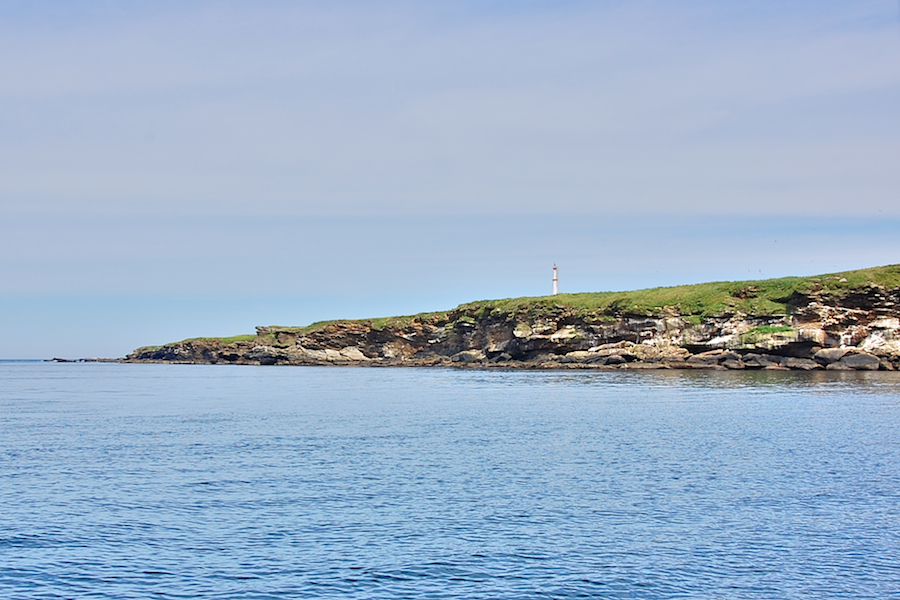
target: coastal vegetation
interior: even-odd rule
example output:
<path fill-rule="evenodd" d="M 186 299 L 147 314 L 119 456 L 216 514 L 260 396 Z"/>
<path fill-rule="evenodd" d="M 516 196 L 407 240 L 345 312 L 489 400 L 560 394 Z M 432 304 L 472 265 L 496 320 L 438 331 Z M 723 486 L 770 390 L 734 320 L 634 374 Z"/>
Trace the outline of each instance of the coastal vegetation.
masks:
<path fill-rule="evenodd" d="M 786 316 L 791 314 L 794 301 L 812 293 L 827 294 L 840 298 L 851 291 L 873 285 L 889 288 L 900 287 L 900 265 L 885 266 L 813 276 L 727 282 L 714 282 L 628 291 L 575 293 L 536 297 L 525 297 L 477 301 L 464 304 L 451 311 L 441 311 L 402 316 L 346 321 L 370 324 L 373 329 L 382 330 L 386 327 L 406 327 L 416 319 L 451 318 L 454 312 L 459 313 L 458 319 L 475 319 L 489 316 L 504 317 L 526 312 L 535 316 L 552 313 L 559 307 L 571 309 L 580 316 L 598 322 L 610 322 L 623 316 L 661 316 L 677 314 L 694 324 L 699 324 L 703 317 L 736 312 L 765 316 Z M 278 327 L 284 331 L 308 335 L 338 321 L 320 321 L 304 327 Z"/>

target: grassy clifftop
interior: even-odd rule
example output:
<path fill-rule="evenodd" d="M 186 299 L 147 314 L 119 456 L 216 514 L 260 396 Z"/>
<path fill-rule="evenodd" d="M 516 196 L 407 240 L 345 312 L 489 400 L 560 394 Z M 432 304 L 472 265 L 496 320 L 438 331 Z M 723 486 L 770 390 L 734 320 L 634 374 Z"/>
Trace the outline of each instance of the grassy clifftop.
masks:
<path fill-rule="evenodd" d="M 754 314 L 787 314 L 791 298 L 816 293 L 825 293 L 840 297 L 851 291 L 873 285 L 889 288 L 900 288 L 900 264 L 814 276 L 728 282 L 714 282 L 681 286 L 653 288 L 635 291 L 564 294 L 553 296 L 486 301 L 471 303 L 462 307 L 482 307 L 503 312 L 515 312 L 526 308 L 530 305 L 560 305 L 588 313 L 613 316 L 625 314 L 644 315 L 656 315 L 667 309 L 676 309 L 681 315 L 698 317 L 737 311 Z"/>
<path fill-rule="evenodd" d="M 900 288 L 900 264 L 879 267 L 813 276 L 727 282 L 716 282 L 630 291 L 582 293 L 479 301 L 463 304 L 455 309 L 415 315 L 356 320 L 322 321 L 303 327 L 271 327 L 266 329 L 301 334 L 309 334 L 338 322 L 368 324 L 377 329 L 406 326 L 415 319 L 444 320 L 475 319 L 488 316 L 500 317 L 524 313 L 536 316 L 561 308 L 567 308 L 582 316 L 601 321 L 627 315 L 656 316 L 670 311 L 698 323 L 702 317 L 730 312 L 740 312 L 757 315 L 784 315 L 790 312 L 792 299 L 813 294 L 826 294 L 837 297 L 874 285 L 889 288 Z M 218 338 L 221 343 L 253 339 L 254 335 Z M 197 338 L 204 341 L 216 338 Z"/>
<path fill-rule="evenodd" d="M 675 311 L 684 316 L 699 319 L 705 316 L 738 311 L 750 314 L 765 315 L 788 314 L 790 298 L 817 293 L 824 293 L 840 297 L 854 290 L 876 285 L 888 288 L 900 288 L 900 264 L 805 277 L 789 277 L 773 279 L 707 283 L 619 292 L 595 292 L 479 301 L 463 304 L 453 310 L 404 316 L 357 320 L 379 329 L 389 326 L 404 326 L 416 318 L 432 318 L 449 317 L 451 312 L 459 312 L 499 316 L 523 312 L 535 313 L 561 306 L 599 319 L 616 317 L 622 315 L 657 315 L 667 310 Z M 313 332 L 337 321 L 322 321 L 303 327 L 286 327 L 277 329 L 305 334 Z"/>

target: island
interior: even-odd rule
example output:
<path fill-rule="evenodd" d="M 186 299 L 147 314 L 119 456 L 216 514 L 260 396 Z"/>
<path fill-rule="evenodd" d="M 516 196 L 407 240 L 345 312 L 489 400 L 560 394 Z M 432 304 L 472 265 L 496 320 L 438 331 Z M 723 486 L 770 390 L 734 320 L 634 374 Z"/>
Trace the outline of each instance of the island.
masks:
<path fill-rule="evenodd" d="M 495 369 L 639 369 L 900 370 L 900 264 L 824 275 L 735 282 L 718 282 L 621 292 L 582 293 L 471 302 L 446 311 L 385 318 L 318 322 L 305 327 L 260 326 L 254 334 L 223 338 L 198 338 L 136 349 L 123 362 L 161 362 L 198 364 L 424 366 Z"/>

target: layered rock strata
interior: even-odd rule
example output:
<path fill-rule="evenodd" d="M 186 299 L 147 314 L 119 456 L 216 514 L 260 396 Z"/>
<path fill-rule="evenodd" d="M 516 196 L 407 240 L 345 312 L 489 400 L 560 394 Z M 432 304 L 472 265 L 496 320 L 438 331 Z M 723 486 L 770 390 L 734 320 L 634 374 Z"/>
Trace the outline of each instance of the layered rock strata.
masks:
<path fill-rule="evenodd" d="M 338 321 L 307 328 L 257 327 L 257 335 L 230 341 L 213 338 L 193 340 L 137 350 L 124 359 L 129 362 L 166 362 L 222 364 L 413 366 L 566 369 L 645 369 L 890 370 L 900 369 L 900 289 L 869 285 L 838 296 L 828 293 L 795 294 L 787 301 L 785 314 L 760 314 L 729 312 L 700 318 L 667 306 L 653 314 L 599 314 L 546 302 L 506 311 L 468 304 L 451 311 L 385 321 Z"/>

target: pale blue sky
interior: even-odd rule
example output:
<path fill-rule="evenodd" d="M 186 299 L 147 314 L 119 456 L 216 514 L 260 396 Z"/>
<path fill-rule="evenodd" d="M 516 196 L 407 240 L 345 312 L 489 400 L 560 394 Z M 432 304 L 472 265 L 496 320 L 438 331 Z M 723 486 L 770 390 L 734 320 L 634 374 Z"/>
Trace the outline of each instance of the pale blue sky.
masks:
<path fill-rule="evenodd" d="M 177 2 L 7 2 L 0 6 L 0 287 L 0 358 L 116 356 L 140 345 L 196 336 L 241 334 L 260 324 L 303 324 L 325 318 L 375 316 L 446 308 L 467 300 L 547 293 L 552 262 L 560 264 L 563 291 L 588 291 L 831 271 L 900 262 L 900 6 L 894 1 L 852 2 Z"/>

